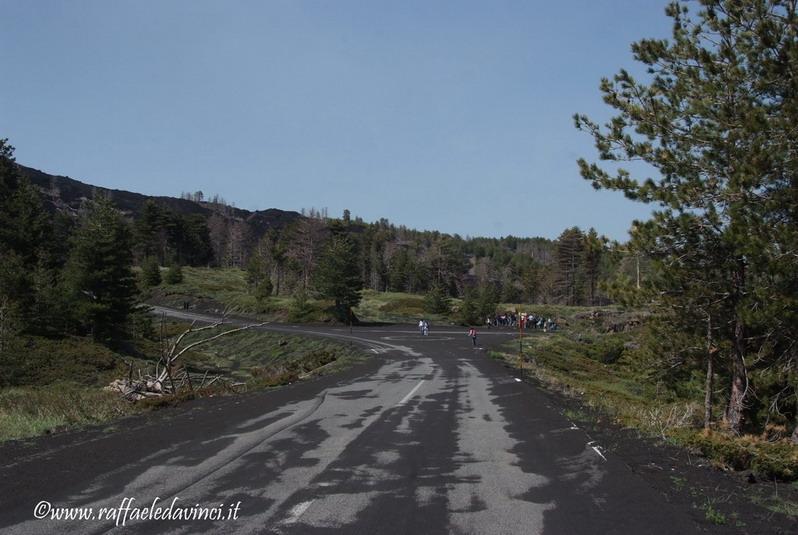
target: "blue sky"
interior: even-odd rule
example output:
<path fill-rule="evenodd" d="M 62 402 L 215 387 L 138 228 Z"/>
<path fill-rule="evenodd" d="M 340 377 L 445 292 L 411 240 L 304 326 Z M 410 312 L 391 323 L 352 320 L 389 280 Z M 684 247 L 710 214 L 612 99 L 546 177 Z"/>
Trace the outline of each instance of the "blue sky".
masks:
<path fill-rule="evenodd" d="M 597 88 L 600 78 L 634 66 L 629 44 L 643 37 L 668 37 L 670 25 L 661 0 L 479 1 L 204 1 L 56 1 L 0 0 L 0 55 L 4 75 L 0 87 L 0 137 L 9 137 L 20 163 L 106 187 L 174 197 L 187 190 L 217 193 L 245 209 L 326 207 L 330 215 L 339 215 L 346 207 L 369 222 L 384 217 L 397 224 L 464 235 L 556 237 L 567 226 L 593 227 L 614 239 L 624 239 L 631 220 L 648 216 L 651 208 L 626 200 L 619 192 L 596 192 L 577 173 L 576 158 L 596 156 L 589 136 L 574 129 L 571 116 L 581 111 L 601 120 L 610 116 Z"/>

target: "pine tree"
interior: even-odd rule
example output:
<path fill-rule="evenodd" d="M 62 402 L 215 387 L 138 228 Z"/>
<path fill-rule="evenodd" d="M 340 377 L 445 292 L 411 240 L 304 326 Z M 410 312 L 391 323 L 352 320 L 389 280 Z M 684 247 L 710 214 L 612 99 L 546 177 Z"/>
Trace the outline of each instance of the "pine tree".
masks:
<path fill-rule="evenodd" d="M 4 139 L 0 139 L 0 297 L 7 298 L 13 304 L 8 306 L 17 311 L 19 319 L 27 329 L 35 328 L 40 324 L 35 316 L 35 304 L 37 300 L 34 274 L 43 259 L 50 259 L 49 249 L 53 244 L 53 230 L 37 191 L 27 180 L 20 176 L 13 156 L 14 148 Z"/>
<path fill-rule="evenodd" d="M 150 288 L 155 287 L 161 284 L 162 280 L 159 263 L 156 257 L 147 257 L 142 264 L 142 282 L 146 288 Z"/>
<path fill-rule="evenodd" d="M 469 287 L 465 289 L 459 311 L 460 321 L 467 325 L 480 325 L 483 319 L 480 314 L 479 292 L 473 288 Z"/>
<path fill-rule="evenodd" d="M 600 267 L 606 239 L 599 237 L 595 229 L 591 228 L 584 237 L 582 265 L 584 266 L 584 275 L 587 283 L 588 303 L 592 306 L 596 304 L 596 294 L 598 282 L 600 274 Z"/>
<path fill-rule="evenodd" d="M 707 283 L 731 315 L 717 332 L 729 348 L 725 355 L 731 379 L 725 419 L 731 431 L 741 432 L 750 385 L 749 353 L 783 358 L 790 351 L 772 352 L 777 346 L 791 347 L 786 338 L 795 339 L 795 285 L 798 257 L 788 251 L 796 251 L 796 138 L 793 125 L 798 124 L 798 79 L 794 66 L 798 60 L 798 23 L 795 0 L 701 0 L 702 9 L 694 16 L 683 3 L 672 2 L 665 13 L 673 19 L 672 41 L 646 39 L 632 45 L 635 58 L 647 66 L 650 83 L 641 83 L 623 69 L 612 80 L 602 79 L 601 88 L 605 101 L 620 113 L 603 128 L 582 115 L 575 115 L 576 126 L 593 134 L 600 159 L 615 162 L 642 160 L 657 170 L 659 175 L 638 181 L 623 167 L 612 173 L 580 159 L 581 174 L 596 187 L 622 191 L 628 198 L 659 206 L 652 220 L 632 236 L 631 248 L 658 257 L 663 276 L 657 279 L 657 287 L 688 309 L 696 302 L 692 292 L 680 292 L 677 286 L 691 280 Z M 701 261 L 681 263 L 686 244 L 694 241 L 698 231 Z M 708 264 L 715 268 L 710 272 L 702 271 Z"/>
<path fill-rule="evenodd" d="M 180 284 L 183 280 L 183 273 L 181 265 L 178 263 L 173 263 L 169 268 L 166 273 L 164 280 L 167 284 L 171 285 Z"/>
<path fill-rule="evenodd" d="M 166 215 L 162 209 L 152 200 L 147 200 L 142 207 L 141 212 L 135 222 L 133 231 L 136 251 L 141 259 L 155 258 L 156 261 L 165 262 L 166 235 Z"/>
<path fill-rule="evenodd" d="M 567 305 L 578 305 L 582 303 L 582 297 L 584 289 L 583 264 L 584 235 L 579 228 L 574 227 L 564 231 L 558 239 L 556 251 L 557 259 L 557 287 L 561 302 Z"/>
<path fill-rule="evenodd" d="M 451 309 L 451 300 L 444 289 L 436 285 L 431 288 L 427 293 L 424 300 L 424 310 L 429 313 L 436 314 L 448 314 Z"/>
<path fill-rule="evenodd" d="M 65 285 L 68 293 L 72 320 L 78 329 L 90 332 L 97 340 L 109 340 L 126 332 L 128 318 L 134 308 L 137 291 L 132 267 L 132 238 L 128 225 L 108 200 L 101 198 L 90 203 L 72 240 L 72 247 L 65 271 Z"/>
<path fill-rule="evenodd" d="M 340 319 L 347 321 L 350 319 L 351 309 L 359 304 L 363 285 L 360 275 L 358 258 L 359 254 L 355 245 L 348 236 L 342 234 L 333 236 L 327 245 L 317 266 L 314 280 L 316 289 L 323 298 L 332 299 L 335 303 L 335 307 Z"/>

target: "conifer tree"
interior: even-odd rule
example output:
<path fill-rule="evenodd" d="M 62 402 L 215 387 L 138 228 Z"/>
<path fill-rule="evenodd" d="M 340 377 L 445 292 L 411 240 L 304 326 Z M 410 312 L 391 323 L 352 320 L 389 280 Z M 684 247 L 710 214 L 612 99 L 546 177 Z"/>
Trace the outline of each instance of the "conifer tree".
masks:
<path fill-rule="evenodd" d="M 137 292 L 132 268 L 132 238 L 129 226 L 108 200 L 101 198 L 90 203 L 72 240 L 72 247 L 66 268 L 65 279 L 73 321 L 78 329 L 88 331 L 98 340 L 108 340 L 126 332 L 128 317 L 134 309 Z"/>
<path fill-rule="evenodd" d="M 20 176 L 13 155 L 14 149 L 6 139 L 0 139 L 0 296 L 9 299 L 9 307 L 16 310 L 21 323 L 26 328 L 35 327 L 39 324 L 34 315 L 37 300 L 34 274 L 39 266 L 48 267 L 41 260 L 49 257 L 48 248 L 52 245 L 53 237 L 52 228 L 37 191 L 26 179 Z"/>
<path fill-rule="evenodd" d="M 450 312 L 451 308 L 451 301 L 445 290 L 439 286 L 435 285 L 426 293 L 424 301 L 424 311 L 435 314 L 446 314 Z"/>
<path fill-rule="evenodd" d="M 361 299 L 361 292 L 363 284 L 360 274 L 358 258 L 359 254 L 354 242 L 344 233 L 332 236 L 325 248 L 314 275 L 315 288 L 323 298 L 332 299 L 335 303 L 335 308 L 342 320 L 349 320 L 352 308 L 357 306 Z"/>
<path fill-rule="evenodd" d="M 580 159 L 580 173 L 596 187 L 622 191 L 628 198 L 658 206 L 653 218 L 632 235 L 631 248 L 646 255 L 658 256 L 663 276 L 657 279 L 657 289 L 687 307 L 697 302 L 693 291 L 702 280 L 713 292 L 731 316 L 718 325 L 718 335 L 728 342 L 729 392 L 724 420 L 734 433 L 742 430 L 751 381 L 748 355 L 767 353 L 795 335 L 795 307 L 794 283 L 798 266 L 795 211 L 798 141 L 793 130 L 798 122 L 798 23 L 795 0 L 700 0 L 701 10 L 694 14 L 681 2 L 672 2 L 665 11 L 673 20 L 672 40 L 644 39 L 632 46 L 635 58 L 647 67 L 648 83 L 639 82 L 626 69 L 600 83 L 605 102 L 619 112 L 603 128 L 583 115 L 575 115 L 576 126 L 593 134 L 600 159 L 614 163 L 641 159 L 657 171 L 649 177 L 634 178 L 629 170 L 613 164 L 612 171 Z M 700 261 L 681 262 L 686 243 L 695 242 L 696 231 L 703 237 L 698 242 Z M 704 269 L 709 263 L 715 268 L 709 272 Z"/>
<path fill-rule="evenodd" d="M 581 304 L 584 287 L 583 273 L 584 269 L 583 262 L 584 235 L 579 228 L 573 227 L 564 231 L 557 240 L 556 254 L 557 258 L 557 287 L 562 303 L 570 306 Z"/>
<path fill-rule="evenodd" d="M 156 257 L 147 257 L 142 264 L 142 281 L 145 287 L 150 288 L 160 285 L 162 280 L 159 263 Z"/>
<path fill-rule="evenodd" d="M 183 273 L 181 264 L 174 262 L 168 269 L 164 278 L 165 282 L 170 285 L 179 284 L 183 281 Z"/>
<path fill-rule="evenodd" d="M 147 200 L 142 207 L 141 212 L 135 222 L 133 234 L 134 235 L 135 247 L 140 259 L 142 258 L 147 259 L 153 257 L 158 261 L 165 261 L 164 254 L 166 231 L 166 216 L 161 208 L 152 200 Z"/>

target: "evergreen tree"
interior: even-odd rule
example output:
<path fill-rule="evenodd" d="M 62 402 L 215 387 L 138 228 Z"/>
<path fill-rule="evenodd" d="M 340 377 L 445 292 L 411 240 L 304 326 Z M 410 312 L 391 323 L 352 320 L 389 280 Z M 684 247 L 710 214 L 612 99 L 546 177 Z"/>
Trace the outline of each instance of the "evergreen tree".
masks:
<path fill-rule="evenodd" d="M 166 234 L 166 215 L 162 209 L 152 200 L 147 200 L 142 207 L 141 212 L 135 221 L 133 231 L 135 244 L 135 248 L 140 258 L 146 259 L 153 258 L 161 262 L 165 262 Z"/>
<path fill-rule="evenodd" d="M 146 288 L 151 288 L 160 285 L 162 280 L 159 263 L 156 257 L 147 257 L 142 264 L 142 282 Z"/>
<path fill-rule="evenodd" d="M 574 227 L 564 231 L 558 239 L 556 251 L 557 259 L 557 287 L 560 299 L 563 304 L 572 306 L 582 304 L 582 298 L 584 291 L 584 268 L 583 261 L 585 236 L 578 227 Z"/>
<path fill-rule="evenodd" d="M 129 315 L 134 310 L 137 291 L 132 270 L 132 238 L 128 225 L 107 199 L 98 199 L 90 203 L 72 240 L 72 246 L 65 274 L 65 284 L 69 300 L 73 322 L 78 329 L 90 332 L 97 340 L 108 340 L 125 332 Z"/>
<path fill-rule="evenodd" d="M 773 348 L 794 346 L 796 328 L 783 320 L 796 318 L 795 281 L 798 257 L 787 252 L 796 250 L 796 139 L 793 126 L 798 123 L 798 72 L 794 67 L 798 58 L 798 22 L 795 0 L 701 0 L 702 9 L 694 16 L 682 2 L 671 3 L 666 12 L 673 20 L 672 40 L 643 40 L 633 45 L 635 58 L 647 66 L 650 82 L 642 84 L 624 69 L 611 80 L 602 79 L 601 88 L 605 101 L 620 113 L 603 128 L 582 115 L 575 115 L 576 126 L 593 134 L 600 159 L 615 162 L 642 160 L 657 170 L 659 175 L 639 181 L 623 168 L 610 172 L 580 159 L 581 174 L 596 187 L 622 191 L 630 199 L 659 205 L 654 217 L 632 237 L 632 248 L 645 254 L 659 255 L 664 276 L 658 279 L 659 289 L 689 307 L 693 296 L 677 297 L 685 276 L 673 277 L 673 270 L 691 269 L 689 279 L 706 282 L 705 261 L 680 264 L 684 245 L 692 240 L 697 229 L 701 230 L 701 254 L 722 253 L 710 260 L 717 278 L 709 284 L 731 315 L 718 334 L 725 342 L 730 384 L 725 420 L 732 432 L 741 432 L 752 379 L 747 356 L 754 352 L 765 366 L 770 358 L 785 358 L 789 351 L 773 352 Z M 721 245 L 707 249 L 706 243 Z"/>
<path fill-rule="evenodd" d="M 356 307 L 361 299 L 362 282 L 358 265 L 358 251 L 351 239 L 344 234 L 333 236 L 328 243 L 316 268 L 315 281 L 315 288 L 323 298 L 334 300 L 336 309 L 341 319 L 348 320 L 351 313 L 351 308 Z"/>
<path fill-rule="evenodd" d="M 272 268 L 268 257 L 266 251 L 260 250 L 256 250 L 249 258 L 246 265 L 246 276 L 247 282 L 255 297 L 261 311 L 264 311 L 264 305 L 272 294 L 274 288 L 271 279 Z"/>
<path fill-rule="evenodd" d="M 439 286 L 435 285 L 427 293 L 424 300 L 424 310 L 429 313 L 438 314 L 448 314 L 451 309 L 451 301 L 446 291 Z"/>
<path fill-rule="evenodd" d="M 20 176 L 13 155 L 14 148 L 4 139 L 0 139 L 0 297 L 6 298 L 13 304 L 8 306 L 16 311 L 21 322 L 27 329 L 36 328 L 40 323 L 35 318 L 36 290 L 34 276 L 41 259 L 50 258 L 48 250 L 53 245 L 53 231 L 37 191 L 28 181 Z"/>
<path fill-rule="evenodd" d="M 582 263 L 587 286 L 587 292 L 588 304 L 592 306 L 596 304 L 596 296 L 598 282 L 600 274 L 600 265 L 602 258 L 606 241 L 603 237 L 599 237 L 595 229 L 591 228 L 584 237 L 584 243 L 582 253 Z"/>
<path fill-rule="evenodd" d="M 168 285 L 180 284 L 183 280 L 183 273 L 181 265 L 178 263 L 173 263 L 169 268 L 166 273 L 164 280 Z"/>
<path fill-rule="evenodd" d="M 465 289 L 465 290 L 459 311 L 460 320 L 467 325 L 479 325 L 484 320 L 480 316 L 479 296 L 477 291 L 473 288 L 470 287 Z"/>

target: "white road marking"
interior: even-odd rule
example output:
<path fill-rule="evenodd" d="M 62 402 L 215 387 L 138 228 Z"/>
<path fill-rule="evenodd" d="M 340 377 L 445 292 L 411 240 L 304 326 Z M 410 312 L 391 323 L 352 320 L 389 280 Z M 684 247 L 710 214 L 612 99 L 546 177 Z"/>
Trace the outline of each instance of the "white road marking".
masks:
<path fill-rule="evenodd" d="M 400 401 L 398 402 L 396 406 L 400 406 L 405 404 L 416 392 L 422 385 L 425 381 L 426 380 L 422 380 Z"/>
<path fill-rule="evenodd" d="M 309 500 L 311 501 L 302 502 L 298 504 L 291 509 L 289 518 L 284 521 L 284 524 L 293 524 L 297 522 L 300 518 L 307 510 L 313 502 L 315 500 Z"/>
<path fill-rule="evenodd" d="M 594 446 L 592 448 L 604 461 L 608 460 L 606 458 L 601 452 L 598 447 Z"/>

